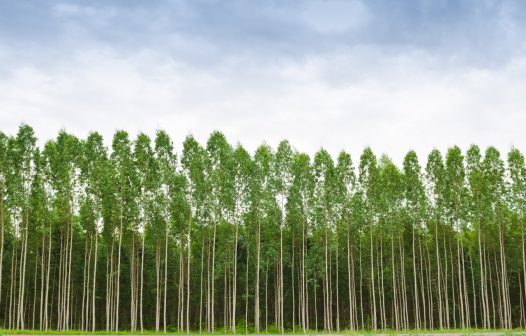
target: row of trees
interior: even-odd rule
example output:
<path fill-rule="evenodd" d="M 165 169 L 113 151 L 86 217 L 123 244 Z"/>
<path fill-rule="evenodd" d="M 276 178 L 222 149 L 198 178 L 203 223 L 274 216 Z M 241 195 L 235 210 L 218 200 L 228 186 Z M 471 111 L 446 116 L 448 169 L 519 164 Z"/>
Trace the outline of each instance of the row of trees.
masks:
<path fill-rule="evenodd" d="M 379 158 L 366 148 L 355 166 L 344 151 L 335 160 L 323 149 L 312 158 L 295 150 L 283 140 L 276 150 L 262 144 L 252 156 L 241 145 L 231 146 L 220 132 L 214 132 L 204 147 L 190 136 L 185 140 L 181 155 L 177 157 L 168 134 L 160 130 L 153 140 L 143 133 L 132 140 L 125 131 L 116 131 L 109 151 L 97 132 L 82 140 L 63 131 L 40 150 L 32 128 L 23 124 L 15 136 L 0 135 L 0 321 L 6 328 L 108 330 L 134 330 L 227 331 L 282 331 L 381 329 L 513 328 L 525 326 L 526 272 L 525 241 L 526 169 L 523 154 L 512 148 L 505 160 L 493 146 L 483 153 L 474 145 L 464 154 L 458 147 L 449 148 L 444 155 L 433 149 L 422 168 L 414 151 L 407 154 L 400 169 L 385 156 Z"/>

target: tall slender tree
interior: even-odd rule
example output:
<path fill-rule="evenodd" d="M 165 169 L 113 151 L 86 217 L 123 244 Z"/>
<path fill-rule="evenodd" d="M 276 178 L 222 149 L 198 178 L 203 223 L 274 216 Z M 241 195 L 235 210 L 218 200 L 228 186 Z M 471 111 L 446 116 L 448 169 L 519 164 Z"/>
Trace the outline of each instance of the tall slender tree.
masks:
<path fill-rule="evenodd" d="M 505 163 L 497 149 L 472 146 L 465 152 L 455 145 L 443 153 L 434 149 L 422 167 L 414 150 L 407 153 L 400 168 L 385 155 L 377 157 L 369 147 L 362 152 L 356 172 L 348 153 L 341 152 L 335 159 L 325 150 L 317 151 L 312 159 L 283 140 L 275 150 L 266 144 L 255 149 L 254 156 L 240 145 L 232 147 L 221 132 L 213 132 L 204 148 L 193 136 L 186 137 L 178 162 L 176 147 L 166 132 L 158 131 L 153 142 L 146 134 L 139 134 L 132 142 L 125 131 L 116 131 L 110 149 L 105 146 L 101 134 L 91 133 L 84 140 L 62 131 L 39 150 L 32 128 L 23 124 L 15 136 L 0 134 L 0 321 L 6 328 L 107 330 L 210 331 L 257 331 L 390 329 L 513 328 L 526 324 L 526 254 L 525 241 L 526 167 L 522 152 L 512 148 Z"/>

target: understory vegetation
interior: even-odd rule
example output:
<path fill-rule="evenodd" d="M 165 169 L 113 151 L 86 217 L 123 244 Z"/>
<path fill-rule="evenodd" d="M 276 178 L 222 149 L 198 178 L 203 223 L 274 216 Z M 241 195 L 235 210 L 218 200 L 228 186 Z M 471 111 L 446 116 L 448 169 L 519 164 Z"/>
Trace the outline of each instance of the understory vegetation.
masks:
<path fill-rule="evenodd" d="M 81 139 L 63 131 L 39 148 L 33 128 L 23 124 L 16 135 L 0 134 L 0 324 L 6 329 L 105 331 L 249 332 L 284 332 L 434 329 L 508 329 L 525 327 L 526 273 L 525 239 L 526 171 L 524 156 L 513 148 L 503 157 L 496 148 L 471 146 L 466 152 L 455 146 L 443 153 L 434 149 L 421 164 L 414 151 L 408 152 L 400 168 L 385 155 L 377 156 L 367 147 L 355 163 L 345 151 L 334 157 L 323 149 L 311 156 L 297 151 L 285 140 L 275 148 L 263 144 L 251 154 L 240 145 L 232 146 L 220 132 L 213 132 L 205 145 L 188 135 L 179 154 L 167 133 L 159 130 L 153 139 L 142 133 L 132 139 L 125 131 L 116 131 L 109 149 L 96 131 Z"/>

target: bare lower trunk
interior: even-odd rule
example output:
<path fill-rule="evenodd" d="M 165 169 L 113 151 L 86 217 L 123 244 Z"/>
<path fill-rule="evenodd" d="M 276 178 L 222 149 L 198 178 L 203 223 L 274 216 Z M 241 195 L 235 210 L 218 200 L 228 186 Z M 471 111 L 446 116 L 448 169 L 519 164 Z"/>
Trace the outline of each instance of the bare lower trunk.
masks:
<path fill-rule="evenodd" d="M 374 248 L 373 239 L 372 226 L 371 224 L 370 233 L 370 260 L 371 280 L 371 288 L 372 310 L 372 329 L 375 330 L 377 329 L 376 302 L 376 297 L 375 299 L 376 294 L 375 289 L 375 282 L 374 261 Z"/>
<path fill-rule="evenodd" d="M 416 258 L 415 243 L 415 230 L 414 223 L 412 223 L 412 253 L 413 275 L 414 302 L 415 318 L 415 329 L 420 329 L 420 313 L 419 296 L 417 276 Z"/>
<path fill-rule="evenodd" d="M 190 331 L 190 277 L 191 271 L 190 273 L 191 267 L 190 269 L 191 263 L 191 226 L 192 218 L 189 219 L 188 232 L 187 257 L 187 289 L 186 310 L 186 330 L 188 334 Z"/>
<path fill-rule="evenodd" d="M 2 302 L 2 298 L 3 268 L 3 258 L 5 235 L 4 211 L 4 196 L 3 192 L 4 188 L 3 183 L 0 187 L 0 307 Z M 4 318 L 5 320 L 5 315 Z"/>
<path fill-rule="evenodd" d="M 156 248 L 156 266 L 155 264 L 156 270 L 156 301 L 155 320 L 155 330 L 159 332 L 160 318 L 160 249 L 159 244 L 157 241 Z"/>
<path fill-rule="evenodd" d="M 237 290 L 237 255 L 238 243 L 238 235 L 239 227 L 236 220 L 235 236 L 234 255 L 234 272 L 233 277 L 232 300 L 232 321 L 231 328 L 234 333 L 236 333 L 236 312 Z"/>
<path fill-rule="evenodd" d="M 167 275 L 168 255 L 168 226 L 166 225 L 165 239 L 165 243 L 164 270 L 164 298 L 163 319 L 163 329 L 166 334 L 167 326 L 166 316 L 167 292 Z"/>
<path fill-rule="evenodd" d="M 122 212 L 121 215 L 119 231 L 119 238 L 117 266 L 116 292 L 115 316 L 115 331 L 118 331 L 119 325 L 119 311 L 120 289 L 120 284 L 121 262 L 121 253 L 122 245 L 123 225 L 123 221 Z"/>
<path fill-rule="evenodd" d="M 438 226 L 439 225 L 435 224 L 435 246 L 437 262 L 437 280 L 438 298 L 439 320 L 439 329 L 443 329 L 444 324 L 443 317 L 443 304 L 442 291 L 441 268 L 440 257 L 438 241 Z"/>
<path fill-rule="evenodd" d="M 212 332 L 214 332 L 215 326 L 215 308 L 214 310 L 215 304 L 215 260 L 216 238 L 217 224 L 214 220 L 213 240 L 212 245 L 212 258 L 211 291 L 211 307 L 210 311 L 211 315 L 211 328 Z"/>
<path fill-rule="evenodd" d="M 44 329 L 48 330 L 49 324 L 49 319 L 48 315 L 49 307 L 48 302 L 49 304 L 49 291 L 50 271 L 51 253 L 52 243 L 51 224 L 49 224 L 48 249 L 47 263 L 46 282 L 45 300 L 44 309 Z"/>
<path fill-rule="evenodd" d="M 258 218 L 258 223 L 256 235 L 256 274 L 255 293 L 254 320 L 255 330 L 258 334 L 260 330 L 259 320 L 260 320 L 259 313 L 260 315 L 259 308 L 259 284 L 260 262 L 260 223 Z"/>
<path fill-rule="evenodd" d="M 247 249 L 247 253 L 246 270 L 246 274 L 245 279 L 246 281 L 245 286 L 246 284 L 245 291 L 245 299 L 246 297 L 245 304 L 245 333 L 248 333 L 248 308 L 249 288 L 248 284 L 249 266 L 249 259 L 250 253 L 249 255 L 250 249 Z"/>
<path fill-rule="evenodd" d="M 84 331 L 85 329 L 85 323 L 88 323 L 85 321 L 86 311 L 86 304 L 85 306 L 87 292 L 86 294 L 86 289 L 88 286 L 87 282 L 86 284 L 87 262 L 87 250 L 88 239 L 85 240 L 84 252 L 84 256 L 83 275 L 82 303 L 81 312 L 81 330 Z"/>
<path fill-rule="evenodd" d="M 91 310 L 92 316 L 92 326 L 91 330 L 95 332 L 96 324 L 96 312 L 95 308 L 96 290 L 97 268 L 98 246 L 98 236 L 96 232 L 95 234 L 95 243 L 94 262 L 93 271 L 93 275 L 92 302 L 92 312 Z"/>
<path fill-rule="evenodd" d="M 139 309 L 140 319 L 140 327 L 142 333 L 144 331 L 143 318 L 143 297 L 144 285 L 143 287 L 144 281 L 144 254 L 145 248 L 144 250 L 145 236 L 145 232 L 142 233 L 141 252 L 141 264 L 140 293 L 140 299 L 139 303 L 140 307 Z"/>

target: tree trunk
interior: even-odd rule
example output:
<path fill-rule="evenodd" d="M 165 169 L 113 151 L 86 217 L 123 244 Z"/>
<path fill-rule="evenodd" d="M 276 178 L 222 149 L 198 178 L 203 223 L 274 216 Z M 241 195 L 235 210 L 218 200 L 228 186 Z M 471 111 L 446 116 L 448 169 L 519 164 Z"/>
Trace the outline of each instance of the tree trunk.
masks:
<path fill-rule="evenodd" d="M 215 326 L 215 260 L 216 238 L 217 224 L 215 220 L 214 221 L 213 235 L 212 250 L 212 268 L 211 273 L 212 271 L 211 278 L 211 307 L 210 311 L 211 317 L 211 331 L 214 332 Z"/>
<path fill-rule="evenodd" d="M 145 250 L 144 246 L 145 240 L 145 232 L 142 233 L 141 252 L 141 269 L 140 290 L 140 324 L 141 332 L 145 331 L 144 330 L 143 317 L 143 302 L 144 282 L 144 254 Z"/>
<path fill-rule="evenodd" d="M 351 283 L 351 277 L 354 277 L 354 274 L 351 275 L 351 258 L 350 237 L 350 233 L 348 229 L 347 234 L 347 262 L 348 284 L 348 288 L 349 310 L 349 328 L 351 331 L 355 330 L 354 321 L 354 312 L 353 297 L 353 293 Z"/>
<path fill-rule="evenodd" d="M 165 232 L 165 243 L 164 270 L 164 297 L 163 318 L 163 329 L 166 334 L 167 328 L 166 314 L 167 294 L 167 280 L 168 252 L 168 223 L 166 223 Z"/>
<path fill-rule="evenodd" d="M 414 300 L 415 322 L 415 329 L 419 330 L 421 325 L 420 320 L 420 313 L 419 296 L 418 291 L 417 270 L 416 261 L 415 238 L 415 224 L 413 220 L 412 225 L 412 256 L 413 274 Z"/>
<path fill-rule="evenodd" d="M 370 225 L 370 260 L 371 282 L 371 289 L 372 311 L 372 329 L 375 330 L 377 329 L 376 303 L 376 297 L 375 299 L 376 294 L 375 289 L 375 283 L 374 260 L 374 250 L 373 237 L 373 233 L 372 222 Z"/>
<path fill-rule="evenodd" d="M 92 332 L 95 331 L 96 325 L 96 312 L 95 305 L 96 293 L 97 273 L 98 241 L 98 235 L 96 231 L 95 234 L 95 246 L 94 259 L 93 274 L 93 278 L 92 299 L 92 312 L 91 310 L 92 316 Z"/>
<path fill-rule="evenodd" d="M 237 257 L 238 243 L 239 225 L 236 218 L 235 236 L 234 255 L 234 272 L 233 277 L 232 300 L 232 323 L 231 328 L 234 333 L 236 333 L 236 314 L 237 292 Z"/>
<path fill-rule="evenodd" d="M 190 216 L 188 227 L 188 232 L 187 255 L 187 289 L 186 312 L 186 330 L 188 334 L 190 331 L 190 281 L 191 267 L 190 269 L 191 263 L 191 229 L 192 217 Z"/>
<path fill-rule="evenodd" d="M 3 273 L 3 257 L 5 237 L 5 233 L 4 210 L 4 187 L 3 182 L 0 186 L 0 305 L 1 307 L 2 299 L 2 293 Z M 4 314 L 4 318 L 5 320 L 5 316 Z"/>
<path fill-rule="evenodd" d="M 82 297 L 81 318 L 81 330 L 83 331 L 85 330 L 85 326 L 86 320 L 85 322 L 86 307 L 85 303 L 87 294 L 85 289 L 89 286 L 86 282 L 87 257 L 87 253 L 88 249 L 87 247 L 88 239 L 85 240 L 84 253 L 83 275 Z"/>
<path fill-rule="evenodd" d="M 155 330 L 159 332 L 160 318 L 160 250 L 159 244 L 157 241 L 156 246 L 156 257 L 155 255 L 156 261 L 156 301 L 155 320 Z"/>
<path fill-rule="evenodd" d="M 121 251 L 122 247 L 123 225 L 123 218 L 122 207 L 121 209 L 120 221 L 119 234 L 119 238 L 118 253 L 117 266 L 116 293 L 115 316 L 115 331 L 118 331 L 119 325 L 119 311 L 120 289 L 120 284 L 121 262 Z"/>
<path fill-rule="evenodd" d="M 259 309 L 259 284 L 260 262 L 260 221 L 258 216 L 257 222 L 258 220 L 256 235 L 256 271 L 255 294 L 255 303 L 254 310 L 255 308 L 254 314 L 255 332 L 258 333 L 260 332 L 259 318 L 260 314 Z"/>
<path fill-rule="evenodd" d="M 437 262 L 437 280 L 438 298 L 439 320 L 439 329 L 443 329 L 444 325 L 443 316 L 443 307 L 442 286 L 441 269 L 440 256 L 438 240 L 438 224 L 436 221 L 435 226 L 435 246 Z"/>

